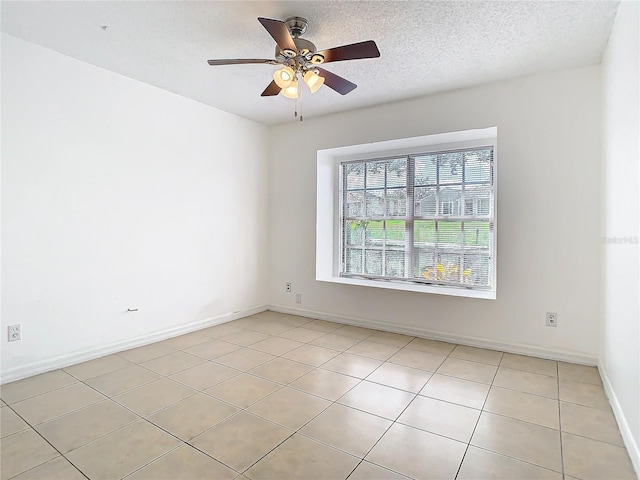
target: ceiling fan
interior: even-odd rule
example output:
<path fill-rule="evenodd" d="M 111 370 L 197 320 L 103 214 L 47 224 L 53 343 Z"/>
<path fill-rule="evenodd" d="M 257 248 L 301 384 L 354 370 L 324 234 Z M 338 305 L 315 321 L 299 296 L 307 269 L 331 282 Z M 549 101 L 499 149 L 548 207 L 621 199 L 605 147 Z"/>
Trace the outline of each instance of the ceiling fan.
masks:
<path fill-rule="evenodd" d="M 228 59 L 208 60 L 208 64 L 214 66 L 220 65 L 253 64 L 281 65 L 283 67 L 274 73 L 274 78 L 260 96 L 275 96 L 280 93 L 289 98 L 299 98 L 299 77 L 307 84 L 313 94 L 324 84 L 342 95 L 346 95 L 357 87 L 357 85 L 318 66 L 331 62 L 379 57 L 380 53 L 375 42 L 371 40 L 318 51 L 313 43 L 299 37 L 307 31 L 308 24 L 307 20 L 293 15 L 283 21 L 259 17 L 259 21 L 276 42 L 275 59 Z"/>

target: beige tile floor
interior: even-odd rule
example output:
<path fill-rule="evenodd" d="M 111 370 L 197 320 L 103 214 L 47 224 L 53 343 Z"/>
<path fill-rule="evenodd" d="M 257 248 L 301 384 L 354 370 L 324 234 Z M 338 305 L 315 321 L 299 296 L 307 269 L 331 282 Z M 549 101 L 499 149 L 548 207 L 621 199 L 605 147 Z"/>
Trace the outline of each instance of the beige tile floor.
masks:
<path fill-rule="evenodd" d="M 1 479 L 253 479 L 484 479 L 627 479 L 636 478 L 595 368 L 451 344 L 270 312 L 265 313 L 1 386 Z"/>

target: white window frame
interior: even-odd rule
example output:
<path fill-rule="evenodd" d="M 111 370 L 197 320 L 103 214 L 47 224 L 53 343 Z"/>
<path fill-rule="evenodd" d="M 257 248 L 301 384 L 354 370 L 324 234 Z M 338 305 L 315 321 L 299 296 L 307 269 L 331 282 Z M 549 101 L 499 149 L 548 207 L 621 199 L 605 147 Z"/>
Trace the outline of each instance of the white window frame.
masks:
<path fill-rule="evenodd" d="M 326 282 L 398 290 L 486 299 L 495 299 L 497 282 L 497 184 L 495 177 L 497 158 L 497 127 L 446 133 L 320 150 L 317 153 L 317 199 L 316 232 L 316 280 Z M 378 280 L 340 276 L 341 257 L 340 232 L 340 163 L 345 161 L 364 160 L 376 157 L 417 154 L 436 150 L 440 151 L 479 147 L 492 145 L 494 158 L 494 210 L 492 248 L 490 275 L 493 280 L 491 288 L 484 290 L 455 286 L 437 285 L 402 281 Z"/>

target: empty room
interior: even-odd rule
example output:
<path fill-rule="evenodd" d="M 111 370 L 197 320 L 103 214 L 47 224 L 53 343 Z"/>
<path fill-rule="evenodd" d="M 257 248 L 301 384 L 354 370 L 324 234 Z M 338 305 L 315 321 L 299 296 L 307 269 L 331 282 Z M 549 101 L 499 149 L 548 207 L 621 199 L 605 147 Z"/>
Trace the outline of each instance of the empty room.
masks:
<path fill-rule="evenodd" d="M 1 1 L 1 192 L 0 479 L 255 480 L 495 479 L 598 480 L 637 479 L 640 473 L 639 88 L 640 1 L 303 1 Z"/>

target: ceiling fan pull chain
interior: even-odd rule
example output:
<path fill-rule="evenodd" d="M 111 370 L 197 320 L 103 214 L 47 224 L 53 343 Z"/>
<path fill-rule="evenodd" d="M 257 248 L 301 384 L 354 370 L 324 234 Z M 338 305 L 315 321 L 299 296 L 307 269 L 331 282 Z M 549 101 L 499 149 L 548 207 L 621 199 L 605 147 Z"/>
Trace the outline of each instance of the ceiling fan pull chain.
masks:
<path fill-rule="evenodd" d="M 303 89 L 301 84 L 298 85 L 300 85 L 299 89 L 299 100 L 300 104 L 299 106 L 300 114 L 299 119 L 301 123 L 303 121 L 302 108 L 302 93 Z M 298 99 L 296 100 L 297 102 L 298 100 Z"/>

